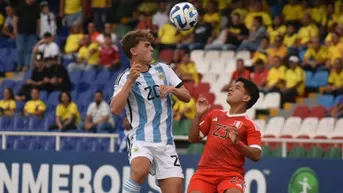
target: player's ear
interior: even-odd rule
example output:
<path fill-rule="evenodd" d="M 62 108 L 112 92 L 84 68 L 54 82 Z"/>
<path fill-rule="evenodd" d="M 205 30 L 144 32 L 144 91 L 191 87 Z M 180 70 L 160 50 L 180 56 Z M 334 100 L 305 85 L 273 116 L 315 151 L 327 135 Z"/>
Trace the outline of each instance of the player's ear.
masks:
<path fill-rule="evenodd" d="M 134 49 L 136 48 L 132 48 L 131 47 L 130 52 L 132 56 L 136 56 L 137 54 L 136 50 Z"/>
<path fill-rule="evenodd" d="M 248 95 L 244 95 L 243 100 L 245 102 L 247 102 L 251 100 L 251 97 Z"/>

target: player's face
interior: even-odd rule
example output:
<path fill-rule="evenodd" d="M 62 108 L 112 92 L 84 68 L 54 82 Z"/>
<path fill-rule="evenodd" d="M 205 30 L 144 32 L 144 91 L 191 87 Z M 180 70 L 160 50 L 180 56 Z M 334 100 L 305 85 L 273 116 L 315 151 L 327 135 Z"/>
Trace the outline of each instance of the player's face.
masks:
<path fill-rule="evenodd" d="M 242 82 L 237 82 L 231 86 L 228 93 L 227 98 L 227 100 L 226 100 L 229 105 L 236 104 L 238 104 L 244 102 L 249 98 L 246 98 L 250 96 L 246 95 L 246 94 L 245 90 L 244 85 Z"/>
<path fill-rule="evenodd" d="M 138 45 L 134 48 L 134 52 L 136 52 L 132 55 L 135 55 L 139 61 L 143 62 L 148 64 L 151 63 L 153 55 L 153 48 L 150 42 L 146 41 L 140 41 Z"/>

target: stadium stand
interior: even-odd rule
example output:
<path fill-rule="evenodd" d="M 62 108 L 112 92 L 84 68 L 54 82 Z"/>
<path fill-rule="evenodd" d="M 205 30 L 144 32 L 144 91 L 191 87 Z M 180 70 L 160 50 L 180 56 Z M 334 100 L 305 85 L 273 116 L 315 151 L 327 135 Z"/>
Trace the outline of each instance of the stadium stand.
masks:
<path fill-rule="evenodd" d="M 63 18 L 59 17 L 59 7 L 48 1 L 49 13 L 54 15 L 56 28 L 45 31 L 53 35 L 60 49 L 58 63 L 67 69 L 70 64 L 83 60 L 88 65 L 95 65 L 88 70 L 72 70 L 67 73 L 73 88 L 69 90 L 81 116 L 81 121 L 85 123 L 88 107 L 92 101 L 95 91 L 102 90 L 105 102 L 109 100 L 113 93 L 113 83 L 120 73 L 129 67 L 129 62 L 120 47 L 120 38 L 128 31 L 146 26 L 144 21 L 137 17 L 137 13 L 144 12 L 153 26 L 152 32 L 157 38 L 154 53 L 155 60 L 162 61 L 170 65 L 184 81 L 185 86 L 195 100 L 200 96 L 206 97 L 214 109 L 229 109 L 226 100 L 226 93 L 222 91 L 223 86 L 244 75 L 236 63 L 237 59 L 242 59 L 250 78 L 259 77 L 261 91 L 259 100 L 253 108 L 248 111 L 249 117 L 253 118 L 260 129 L 264 140 L 263 152 L 264 156 L 284 156 L 297 157 L 341 159 L 342 155 L 342 142 L 333 141 L 343 139 L 343 65 L 342 61 L 343 51 L 342 33 L 338 30 L 343 23 L 326 12 L 322 14 L 322 19 L 318 20 L 314 11 L 314 5 L 301 11 L 305 19 L 297 18 L 291 21 L 287 10 L 283 10 L 284 5 L 290 6 L 285 0 L 278 4 L 273 3 L 258 12 L 256 6 L 267 5 L 269 1 L 257 1 L 246 8 L 240 7 L 238 1 L 234 1 L 217 11 L 220 16 L 219 21 L 212 17 L 201 3 L 193 2 L 198 10 L 205 13 L 205 20 L 213 25 L 217 31 L 207 38 L 209 43 L 219 42 L 220 49 L 206 49 L 184 50 L 175 49 L 180 41 L 188 42 L 195 36 L 201 36 L 197 30 L 183 32 L 175 36 L 175 42 L 167 46 L 163 42 L 170 35 L 160 30 L 169 23 L 167 9 L 162 6 L 158 11 L 155 1 L 149 2 L 155 5 L 148 9 L 143 0 L 141 4 L 129 2 L 121 3 L 112 0 L 112 6 L 107 4 L 106 21 L 93 20 L 92 19 L 69 21 L 67 17 Z M 14 97 L 25 83 L 32 79 L 36 71 L 30 66 L 22 67 L 18 46 L 15 41 L 21 34 L 9 30 L 10 34 L 3 33 L 0 39 L 0 71 L 2 75 L 0 89 L 0 131 L 2 148 L 52 150 L 58 142 L 58 149 L 65 151 L 107 151 L 116 149 L 112 141 L 125 129 L 123 123 L 126 115 L 114 116 L 115 128 L 97 133 L 93 130 L 77 128 L 58 134 L 51 132 L 48 127 L 56 121 L 56 108 L 59 103 L 60 90 L 41 90 L 39 97 L 46 106 L 43 117 L 24 115 L 26 100 L 14 100 Z M 179 118 L 174 121 L 173 132 L 177 140 L 185 140 L 192 119 Z M 259 40 L 256 36 L 254 27 L 249 24 L 260 14 L 266 14 L 263 18 L 264 32 Z M 237 49 L 242 41 L 257 41 L 258 49 L 241 50 Z M 112 51 L 110 63 L 99 64 L 102 54 L 101 50 L 106 48 Z M 202 153 L 203 143 L 188 146 L 188 152 L 192 154 Z M 95 63 L 82 57 L 81 49 L 97 54 Z M 105 45 L 97 38 L 104 32 L 111 36 L 112 45 Z M 287 71 L 271 69 L 275 64 L 275 56 L 280 57 Z M 287 55 L 283 56 L 274 40 L 277 36 L 282 39 L 283 47 L 287 48 Z M 255 65 L 258 60 L 263 62 L 265 68 L 269 74 L 258 74 Z M 6 22 L 0 23 L 4 29 L 8 28 L 10 17 L 4 10 L 1 15 L 6 18 Z M 237 13 L 241 16 L 241 24 L 234 24 L 230 16 Z M 87 44 L 84 37 L 86 33 L 90 35 L 91 40 L 95 45 L 95 49 L 91 50 L 92 44 Z M 328 1 L 320 5 L 325 10 L 328 5 L 339 6 L 338 2 Z M 322 50 L 317 49 L 312 42 L 319 36 Z M 251 34 L 240 34 L 241 28 L 248 28 Z M 9 8 L 19 6 L 9 0 L 10 4 L 1 5 Z M 45 18 L 43 8 L 46 4 L 40 4 L 41 18 Z M 275 16 L 283 18 L 281 24 L 274 21 Z M 270 43 L 265 46 L 263 40 L 267 36 Z M 87 18 L 92 18 L 92 11 L 86 12 Z M 187 53 L 191 54 L 189 62 L 184 58 Z M 228 44 L 235 49 L 221 49 Z M 108 133 L 109 138 L 103 138 L 101 133 Z M 289 61 L 290 56 L 296 56 L 296 60 Z M 292 69 L 293 62 L 300 66 Z M 98 28 L 92 29 L 91 22 Z M 222 31 L 224 35 L 224 41 L 220 35 Z M 42 2 L 37 0 L 37 6 Z M 36 132 L 46 132 L 42 135 Z M 88 135 L 96 137 L 89 139 Z M 36 63 L 33 58 L 31 64 Z M 74 137 L 78 135 L 87 137 Z M 308 15 L 310 20 L 305 20 Z M 295 33 L 290 28 L 295 28 Z M 338 40 L 334 35 L 339 35 Z M 88 4 L 89 9 L 93 5 Z M 337 15 L 342 14 L 338 10 Z M 5 89 L 11 89 L 10 93 Z M 283 148 L 287 147 L 286 153 Z"/>

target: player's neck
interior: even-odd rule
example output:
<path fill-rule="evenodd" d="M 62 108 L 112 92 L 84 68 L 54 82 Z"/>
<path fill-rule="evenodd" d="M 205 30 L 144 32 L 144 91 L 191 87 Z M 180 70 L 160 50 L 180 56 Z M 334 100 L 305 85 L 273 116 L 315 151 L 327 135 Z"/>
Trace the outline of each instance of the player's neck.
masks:
<path fill-rule="evenodd" d="M 236 105 L 229 105 L 231 106 L 229 112 L 230 115 L 241 114 L 247 113 L 246 112 L 246 108 L 244 106 L 240 105 L 234 106 Z"/>
<path fill-rule="evenodd" d="M 150 64 L 148 63 L 140 62 L 142 61 L 132 59 L 131 62 L 131 64 L 135 62 L 135 63 L 140 64 L 141 64 L 142 68 L 142 72 L 148 72 L 150 68 Z"/>

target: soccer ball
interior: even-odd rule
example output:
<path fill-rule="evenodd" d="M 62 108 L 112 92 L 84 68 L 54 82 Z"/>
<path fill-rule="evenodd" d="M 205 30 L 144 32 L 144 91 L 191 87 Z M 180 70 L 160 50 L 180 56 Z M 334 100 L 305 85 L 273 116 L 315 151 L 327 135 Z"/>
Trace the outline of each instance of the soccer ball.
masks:
<path fill-rule="evenodd" d="M 171 22 L 177 29 L 182 30 L 186 30 L 190 29 L 196 25 L 198 17 L 198 13 L 196 9 L 191 3 L 184 2 L 174 5 L 172 8 L 169 15 L 169 18 Z"/>

